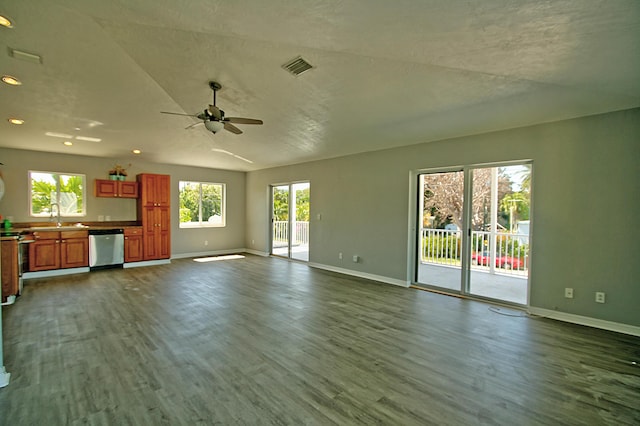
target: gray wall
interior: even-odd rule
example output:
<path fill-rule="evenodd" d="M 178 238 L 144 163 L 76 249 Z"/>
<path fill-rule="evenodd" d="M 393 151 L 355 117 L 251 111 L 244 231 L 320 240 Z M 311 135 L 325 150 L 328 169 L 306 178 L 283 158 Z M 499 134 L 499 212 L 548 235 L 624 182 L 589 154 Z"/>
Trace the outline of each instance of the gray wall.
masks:
<path fill-rule="evenodd" d="M 640 180 L 637 175 L 640 158 L 640 108 L 626 111 L 498 132 L 247 173 L 133 161 L 130 176 L 143 172 L 171 174 L 172 178 L 172 218 L 178 218 L 178 180 L 197 180 L 227 183 L 227 228 L 179 229 L 176 219 L 172 221 L 172 256 L 245 248 L 269 252 L 269 184 L 307 180 L 311 181 L 311 262 L 406 281 L 412 278 L 407 274 L 409 230 L 409 177 L 412 170 L 525 159 L 533 159 L 533 262 L 531 266 L 531 306 L 631 325 L 639 326 L 640 229 L 635 219 L 640 209 Z M 6 185 L 6 195 L 0 202 L 0 215 L 14 217 L 14 221 L 28 221 L 27 170 L 78 172 L 86 174 L 90 189 L 86 221 L 97 221 L 99 215 L 111 215 L 112 220 L 135 220 L 135 201 L 97 198 L 93 196 L 93 179 L 106 177 L 107 172 L 118 160 L 6 149 L 0 148 L 1 169 Z M 595 304 L 594 291 L 607 292 L 607 304 Z M 574 299 L 563 298 L 564 287 L 574 287 Z M 350 262 L 352 254 L 361 255 L 362 263 Z M 344 252 L 344 260 L 338 260 L 338 252 Z"/>
<path fill-rule="evenodd" d="M 531 268 L 531 306 L 640 327 L 640 286 L 637 281 L 640 274 L 640 228 L 636 218 L 640 208 L 640 180 L 637 175 L 640 156 L 640 108 L 625 111 L 547 124 L 320 161 L 252 172 L 247 174 L 247 247 L 268 253 L 269 184 L 305 180 L 311 181 L 311 212 L 310 261 L 321 264 L 404 281 L 412 279 L 408 274 L 409 175 L 412 170 L 526 159 L 533 159 L 533 258 Z M 607 292 L 607 302 L 601 305 L 594 302 L 594 291 Z M 574 287 L 574 299 L 564 299 L 564 287 Z M 362 263 L 350 262 L 353 254 L 361 255 Z M 338 260 L 338 252 L 344 252 L 344 260 Z"/>
<path fill-rule="evenodd" d="M 133 160 L 124 161 L 120 160 L 0 148 L 0 162 L 5 163 L 0 168 L 5 184 L 5 195 L 0 202 L 0 213 L 4 217 L 13 216 L 13 222 L 31 222 L 44 220 L 29 216 L 28 175 L 29 170 L 77 173 L 86 174 L 88 190 L 86 217 L 62 219 L 69 222 L 98 221 L 98 215 L 110 215 L 112 221 L 127 221 L 136 220 L 136 201 L 132 199 L 120 199 L 100 198 L 93 196 L 94 180 L 107 178 L 108 171 L 117 163 L 126 167 L 131 161 L 132 166 L 127 169 L 129 175 L 128 180 L 134 180 L 137 173 L 156 173 L 171 175 L 172 255 L 173 257 L 194 253 L 201 253 L 232 250 L 244 248 L 245 238 L 245 172 L 239 172 L 193 167 L 166 165 Z M 227 184 L 227 226 L 222 228 L 179 229 L 178 224 L 178 184 L 179 180 L 187 180 L 223 183 Z M 208 241 L 208 245 L 204 245 L 204 240 Z"/>

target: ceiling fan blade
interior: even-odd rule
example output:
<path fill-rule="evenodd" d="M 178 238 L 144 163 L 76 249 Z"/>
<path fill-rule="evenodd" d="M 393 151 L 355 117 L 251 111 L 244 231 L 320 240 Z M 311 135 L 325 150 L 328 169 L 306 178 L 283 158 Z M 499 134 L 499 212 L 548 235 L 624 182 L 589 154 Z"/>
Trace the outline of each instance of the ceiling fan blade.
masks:
<path fill-rule="evenodd" d="M 226 121 L 222 124 L 224 124 L 224 129 L 231 132 L 235 134 L 242 134 L 243 132 L 238 128 Z"/>
<path fill-rule="evenodd" d="M 209 111 L 214 118 L 219 121 L 220 120 L 222 119 L 222 115 L 220 109 L 214 105 L 209 105 Z"/>
<path fill-rule="evenodd" d="M 192 117 L 196 117 L 198 115 L 190 114 L 181 113 L 169 112 L 162 111 L 159 113 L 174 115 L 188 116 Z"/>
<path fill-rule="evenodd" d="M 237 117 L 225 117 L 223 121 L 228 122 L 239 124 L 253 124 L 262 125 L 263 121 L 258 119 L 254 119 Z"/>
<path fill-rule="evenodd" d="M 204 124 L 204 121 L 200 122 L 198 122 L 190 125 L 184 128 L 186 129 L 184 130 L 192 128 L 196 126 Z"/>

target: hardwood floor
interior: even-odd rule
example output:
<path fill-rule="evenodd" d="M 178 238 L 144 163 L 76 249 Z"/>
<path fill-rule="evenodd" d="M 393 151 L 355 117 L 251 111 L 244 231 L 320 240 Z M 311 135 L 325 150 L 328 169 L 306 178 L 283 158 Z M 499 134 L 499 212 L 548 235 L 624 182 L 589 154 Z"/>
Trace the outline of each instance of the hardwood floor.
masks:
<path fill-rule="evenodd" d="M 165 265 L 134 269 L 98 271 L 85 274 L 26 281 L 24 294 L 14 305 L 3 308 L 5 365 L 11 374 L 11 385 L 0 390 L 0 425 L 128 425 L 261 424 L 526 425 L 640 424 L 640 367 L 631 363 L 640 360 L 640 338 L 543 319 L 503 309 L 498 312 L 487 304 L 348 277 L 279 259 L 247 255 L 246 259 L 199 263 L 184 258 Z"/>

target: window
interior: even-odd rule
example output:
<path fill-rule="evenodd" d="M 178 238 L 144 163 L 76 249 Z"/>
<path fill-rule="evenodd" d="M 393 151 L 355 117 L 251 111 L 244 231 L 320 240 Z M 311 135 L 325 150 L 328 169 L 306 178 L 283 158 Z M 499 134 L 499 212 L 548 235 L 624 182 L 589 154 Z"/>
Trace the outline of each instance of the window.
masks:
<path fill-rule="evenodd" d="M 179 212 L 181 228 L 198 227 L 222 227 L 226 225 L 225 212 L 225 207 L 226 189 L 224 184 L 181 181 L 179 183 L 179 190 L 180 208 Z"/>
<path fill-rule="evenodd" d="M 80 174 L 69 174 L 53 172 L 47 172 L 29 171 L 30 209 L 30 215 L 37 217 L 50 217 L 58 214 L 62 217 L 77 217 L 86 215 L 85 200 L 84 192 L 86 177 Z"/>

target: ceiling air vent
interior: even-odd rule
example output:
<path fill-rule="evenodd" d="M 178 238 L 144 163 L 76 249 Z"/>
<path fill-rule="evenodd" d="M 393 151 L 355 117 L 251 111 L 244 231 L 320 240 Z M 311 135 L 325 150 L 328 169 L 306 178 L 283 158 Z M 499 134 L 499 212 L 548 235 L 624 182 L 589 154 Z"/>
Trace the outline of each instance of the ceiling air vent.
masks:
<path fill-rule="evenodd" d="M 9 56 L 13 57 L 13 58 L 22 60 L 33 63 L 42 64 L 42 57 L 36 54 L 18 50 L 17 49 L 9 48 Z"/>
<path fill-rule="evenodd" d="M 308 70 L 314 67 L 301 57 L 298 57 L 281 66 L 293 75 L 297 76 Z"/>

